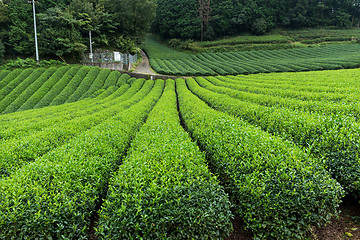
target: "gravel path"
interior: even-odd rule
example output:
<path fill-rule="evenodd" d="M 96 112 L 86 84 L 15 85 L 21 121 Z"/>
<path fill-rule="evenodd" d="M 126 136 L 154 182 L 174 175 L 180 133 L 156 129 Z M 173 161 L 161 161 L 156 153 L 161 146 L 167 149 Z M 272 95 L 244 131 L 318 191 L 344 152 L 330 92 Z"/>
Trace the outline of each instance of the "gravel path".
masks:
<path fill-rule="evenodd" d="M 148 57 L 147 57 L 145 53 L 141 50 L 141 55 L 142 53 L 143 58 L 142 62 L 136 67 L 135 72 L 138 73 L 151 74 L 155 75 L 155 73 L 151 70 Z"/>

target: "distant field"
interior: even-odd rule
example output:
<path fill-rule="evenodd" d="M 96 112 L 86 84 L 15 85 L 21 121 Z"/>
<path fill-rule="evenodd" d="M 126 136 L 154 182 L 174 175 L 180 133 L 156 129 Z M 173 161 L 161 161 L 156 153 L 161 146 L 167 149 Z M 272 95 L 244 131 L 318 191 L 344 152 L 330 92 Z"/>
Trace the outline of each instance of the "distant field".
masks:
<path fill-rule="evenodd" d="M 316 47 L 337 44 L 343 44 L 356 43 L 360 38 L 360 33 L 359 29 L 343 29 L 339 30 L 325 29 L 305 29 L 301 30 L 276 30 L 263 36 L 250 36 L 246 35 L 229 37 L 213 41 L 193 42 L 187 45 L 187 50 L 195 52 L 214 52 L 237 51 L 260 50 L 274 50 L 305 47 Z"/>
<path fill-rule="evenodd" d="M 294 49 L 272 50 L 250 51 L 213 53 L 208 53 L 188 54 L 171 49 L 157 42 L 153 39 L 148 39 L 145 44 L 145 48 L 150 58 L 151 67 L 158 73 L 167 75 L 188 76 L 225 75 L 248 74 L 278 72 L 291 72 L 321 70 L 325 70 L 360 67 L 360 56 L 358 53 L 360 50 L 360 44 L 340 44 L 323 47 L 299 48 Z"/>

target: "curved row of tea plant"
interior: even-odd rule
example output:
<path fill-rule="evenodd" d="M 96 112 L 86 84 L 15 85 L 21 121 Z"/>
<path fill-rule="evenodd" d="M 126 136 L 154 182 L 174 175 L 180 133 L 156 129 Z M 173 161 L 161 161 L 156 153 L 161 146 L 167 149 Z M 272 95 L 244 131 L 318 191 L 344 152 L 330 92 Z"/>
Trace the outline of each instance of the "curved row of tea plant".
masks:
<path fill-rule="evenodd" d="M 0 144 L 0 159 L 3 159 L 0 163 L 0 178 L 11 175 L 15 170 L 54 149 L 64 144 L 72 138 L 92 128 L 106 120 L 112 117 L 136 103 L 149 93 L 154 83 L 149 80 L 140 91 L 138 86 L 136 84 L 120 97 L 100 107 L 94 107 L 88 111 L 86 115 L 79 113 L 80 115 L 73 116 L 65 121 L 61 121 L 44 129 L 22 137 L 18 137 L 4 142 L 4 144 Z"/>
<path fill-rule="evenodd" d="M 256 90 L 251 85 L 246 87 L 241 83 L 231 83 L 224 81 L 220 81 L 225 77 L 209 77 L 205 78 L 197 77 L 196 79 L 198 83 L 206 88 L 215 92 L 225 94 L 243 101 L 251 102 L 270 107 L 283 107 L 291 109 L 304 111 L 312 113 L 313 112 L 328 115 L 336 115 L 340 114 L 346 116 L 352 116 L 359 120 L 360 116 L 360 105 L 358 102 L 352 103 L 338 102 L 307 100 L 303 100 L 296 98 L 292 98 L 276 95 L 278 94 L 272 94 L 272 89 L 264 88 L 262 91 Z M 282 90 L 282 92 L 287 92 L 287 90 Z"/>
<path fill-rule="evenodd" d="M 357 53 L 360 49 L 359 44 L 349 44 L 347 45 L 337 45 L 325 47 L 307 48 L 280 50 L 252 51 L 242 52 L 208 53 L 201 53 L 180 58 L 158 58 L 150 56 L 150 63 L 155 71 L 162 74 L 173 75 L 191 76 L 220 75 L 252 74 L 257 73 L 284 72 L 292 72 L 331 69 L 352 68 L 360 66 L 360 58 Z"/>
<path fill-rule="evenodd" d="M 222 239 L 229 234 L 231 227 L 231 218 L 230 203 L 227 196 L 219 185 L 215 177 L 211 175 L 207 167 L 204 156 L 181 126 L 178 112 L 174 80 L 167 80 L 165 91 L 134 140 L 127 156 L 111 181 L 108 194 L 100 214 L 100 221 L 98 231 L 102 239 Z"/>
<path fill-rule="evenodd" d="M 331 217 L 335 215 L 342 196 L 342 188 L 317 162 L 291 143 L 271 135 L 252 125 L 242 120 L 212 109 L 188 90 L 185 81 L 177 79 L 177 84 L 180 112 L 186 127 L 201 147 L 207 154 L 210 164 L 230 194 L 237 212 L 245 222 L 247 228 L 253 231 L 256 238 L 263 239 L 303 239 L 311 225 L 323 223 L 329 221 Z"/>
<path fill-rule="evenodd" d="M 50 68 L 46 70 L 43 68 L 35 69 L 27 69 L 23 70 L 17 69 L 13 71 L 4 71 L 0 72 L 2 78 L 0 81 L 0 114 L 10 113 L 12 112 L 57 105 L 73 102 L 91 97 L 95 97 L 102 92 L 113 86 L 119 87 L 124 84 L 126 84 L 130 77 L 126 74 L 121 74 L 115 71 L 103 70 L 97 67 L 92 67 L 65 66 L 58 68 Z"/>
<path fill-rule="evenodd" d="M 344 93 L 340 92 L 327 92 L 325 88 L 324 91 L 312 91 L 306 90 L 286 89 L 284 92 L 284 89 L 278 88 L 276 86 L 268 87 L 254 84 L 248 83 L 242 83 L 233 78 L 220 76 L 217 78 L 227 83 L 232 83 L 238 85 L 237 90 L 247 91 L 256 93 L 260 93 L 275 96 L 280 96 L 288 98 L 296 98 L 302 100 L 324 101 L 335 102 L 354 103 L 358 103 L 360 99 L 358 92 L 354 89 L 348 91 Z"/>
<path fill-rule="evenodd" d="M 164 85 L 164 80 L 158 80 L 155 84 L 153 90 L 139 102 L 98 126 L 81 134 L 62 147 L 57 148 L 15 172 L 11 176 L 0 181 L 0 239 L 41 239 L 45 238 L 60 239 L 87 239 L 87 231 L 91 217 L 96 211 L 96 206 L 106 194 L 106 187 L 112 174 L 119 165 L 123 156 L 125 155 L 131 140 L 144 122 L 147 116 L 162 93 Z"/>
<path fill-rule="evenodd" d="M 224 94 L 216 93 L 201 87 L 198 84 L 194 79 L 187 79 L 188 86 L 191 91 L 215 109 L 226 112 L 230 114 L 241 118 L 252 124 L 259 126 L 264 130 L 290 140 L 298 145 L 307 149 L 312 155 L 316 157 L 318 162 L 324 164 L 332 176 L 349 192 L 358 194 L 360 189 L 360 159 L 358 154 L 360 145 L 360 124 L 350 117 L 346 118 L 342 116 L 330 116 L 314 114 L 282 108 L 261 106 L 255 103 L 241 101 L 230 97 Z"/>

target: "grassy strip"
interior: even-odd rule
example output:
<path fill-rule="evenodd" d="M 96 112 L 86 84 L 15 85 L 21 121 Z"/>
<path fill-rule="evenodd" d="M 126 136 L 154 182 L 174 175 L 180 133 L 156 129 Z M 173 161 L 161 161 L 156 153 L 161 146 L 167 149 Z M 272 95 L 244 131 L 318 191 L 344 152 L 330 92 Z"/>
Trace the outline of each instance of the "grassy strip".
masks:
<path fill-rule="evenodd" d="M 141 101 L 95 128 L 84 133 L 64 146 L 53 151 L 16 172 L 12 177 L 0 181 L 0 218 L 0 239 L 41 239 L 45 238 L 60 239 L 87 239 L 86 230 L 92 214 L 96 211 L 96 207 L 101 198 L 105 195 L 108 182 L 112 174 L 121 162 L 132 139 L 143 123 L 146 117 L 163 91 L 164 82 L 161 80 L 156 82 L 154 89 L 145 97 Z"/>
<path fill-rule="evenodd" d="M 311 225 L 319 225 L 330 220 L 332 216 L 336 215 L 342 192 L 340 185 L 330 177 L 327 172 L 305 153 L 291 143 L 269 134 L 239 119 L 213 109 L 208 106 L 188 90 L 184 80 L 177 79 L 177 89 L 181 115 L 187 128 L 198 143 L 207 153 L 211 165 L 231 194 L 231 198 L 236 207 L 238 213 L 244 220 L 247 228 L 253 231 L 256 239 L 303 239 L 306 233 Z"/>
<path fill-rule="evenodd" d="M 84 131 L 86 131 L 95 126 L 112 117 L 136 103 L 146 95 L 153 87 L 153 82 L 148 82 L 140 92 L 138 88 L 130 88 L 127 93 L 120 97 L 118 101 L 114 101 L 111 105 L 98 111 L 89 113 L 82 117 L 80 117 L 51 126 L 41 131 L 23 138 L 15 139 L 8 141 L 0 145 L 0 154 L 2 160 L 0 163 L 0 177 L 8 176 L 21 167 L 52 150 L 64 144 Z"/>
<path fill-rule="evenodd" d="M 360 163 L 359 158 L 360 134 L 360 125 L 351 118 L 345 118 L 342 116 L 329 116 L 313 114 L 281 108 L 271 108 L 252 103 L 241 101 L 222 94 L 215 93 L 199 86 L 197 82 L 193 79 L 186 79 L 189 89 L 212 107 L 218 110 L 226 112 L 232 115 L 237 116 L 247 121 L 252 124 L 260 126 L 264 130 L 290 140 L 296 144 L 304 148 L 317 158 L 317 161 L 325 166 L 330 173 L 348 192 L 358 194 L 360 189 Z"/>
<path fill-rule="evenodd" d="M 231 219 L 230 205 L 228 198 L 216 180 L 209 172 L 206 165 L 204 156 L 181 126 L 177 109 L 177 103 L 174 80 L 167 80 L 165 90 L 161 98 L 149 116 L 147 121 L 134 140 L 127 156 L 111 181 L 107 198 L 101 211 L 98 232 L 102 239 L 221 239 L 227 235 L 231 229 Z"/>

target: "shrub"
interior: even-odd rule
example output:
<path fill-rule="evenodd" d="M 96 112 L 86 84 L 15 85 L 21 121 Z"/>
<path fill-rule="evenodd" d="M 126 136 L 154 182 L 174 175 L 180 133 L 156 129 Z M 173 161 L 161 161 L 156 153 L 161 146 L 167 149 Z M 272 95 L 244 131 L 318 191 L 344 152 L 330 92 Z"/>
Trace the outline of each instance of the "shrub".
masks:
<path fill-rule="evenodd" d="M 337 208 L 343 195 L 342 188 L 319 164 L 298 148 L 289 142 L 269 134 L 239 119 L 212 109 L 189 91 L 186 86 L 185 81 L 178 79 L 177 84 L 180 112 L 186 127 L 208 156 L 210 164 L 230 193 L 232 201 L 235 205 L 237 212 L 244 220 L 247 228 L 253 231 L 254 238 L 265 239 L 303 239 L 311 225 L 318 225 L 329 221 L 331 217 L 337 214 Z"/>

